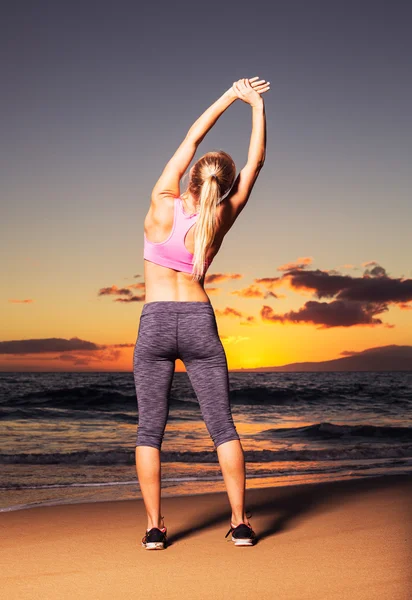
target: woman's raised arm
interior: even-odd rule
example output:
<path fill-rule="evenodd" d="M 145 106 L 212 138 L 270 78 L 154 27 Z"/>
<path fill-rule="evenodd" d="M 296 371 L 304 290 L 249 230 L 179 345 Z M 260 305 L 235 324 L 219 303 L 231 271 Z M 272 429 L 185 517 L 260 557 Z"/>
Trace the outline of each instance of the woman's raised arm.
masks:
<path fill-rule="evenodd" d="M 235 89 L 235 84 L 229 89 L 208 108 L 194 123 L 190 128 L 184 139 L 172 157 L 166 165 L 161 175 L 155 185 L 152 191 L 152 201 L 156 202 L 160 198 L 164 196 L 175 196 L 179 195 L 179 183 L 183 175 L 190 164 L 196 152 L 197 148 L 207 133 L 216 122 L 221 115 L 239 96 Z M 259 77 L 255 77 L 248 80 L 250 89 L 261 90 L 265 84 L 261 81 L 256 81 Z"/>
<path fill-rule="evenodd" d="M 217 121 L 219 118 L 232 103 L 237 100 L 237 96 L 234 92 L 232 87 L 221 96 L 207 109 L 203 113 L 194 123 L 189 130 L 186 137 L 196 144 L 200 144 L 204 137 Z"/>
<path fill-rule="evenodd" d="M 230 192 L 226 201 L 232 206 L 232 224 L 246 204 L 256 180 L 264 163 L 266 154 L 266 118 L 264 101 L 261 94 L 270 89 L 270 82 L 266 83 L 261 89 L 260 93 L 253 89 L 247 80 L 243 80 L 234 84 L 234 88 L 239 98 L 251 106 L 252 110 L 252 129 L 249 146 L 247 162 L 238 175 Z"/>
<path fill-rule="evenodd" d="M 239 82 L 234 82 L 233 86 L 230 88 L 207 109 L 195 122 L 188 131 L 187 136 L 193 141 L 199 145 L 207 133 L 213 126 L 226 109 L 236 100 L 239 98 L 239 94 L 236 89 L 236 86 L 242 81 L 249 81 L 249 87 L 254 91 L 256 95 L 260 97 L 259 90 L 263 90 L 263 88 L 267 86 L 266 82 L 263 80 L 256 81 L 259 77 L 252 77 L 254 78 L 243 80 L 239 80 Z"/>

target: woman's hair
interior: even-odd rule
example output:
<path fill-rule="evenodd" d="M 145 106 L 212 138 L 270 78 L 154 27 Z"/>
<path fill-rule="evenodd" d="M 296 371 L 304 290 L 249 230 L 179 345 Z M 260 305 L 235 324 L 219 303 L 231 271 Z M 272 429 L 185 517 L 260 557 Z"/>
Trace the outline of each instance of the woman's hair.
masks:
<path fill-rule="evenodd" d="M 194 260 L 192 272 L 192 279 L 198 280 L 202 278 L 205 270 L 206 262 L 206 254 L 214 239 L 216 228 L 216 208 L 223 196 L 227 194 L 235 181 L 236 171 L 236 166 L 230 155 L 221 150 L 208 152 L 197 161 L 190 170 L 190 177 L 187 189 L 181 196 L 186 198 L 189 193 L 200 202 L 199 214 L 196 224 L 194 239 Z"/>

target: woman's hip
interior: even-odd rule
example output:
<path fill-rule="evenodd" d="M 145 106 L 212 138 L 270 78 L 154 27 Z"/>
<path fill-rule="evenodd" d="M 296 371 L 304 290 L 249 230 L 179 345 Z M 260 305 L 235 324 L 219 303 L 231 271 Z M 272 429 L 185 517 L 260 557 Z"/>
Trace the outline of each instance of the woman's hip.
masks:
<path fill-rule="evenodd" d="M 216 319 L 213 307 L 210 302 L 186 301 L 157 301 L 145 303 L 141 314 L 136 349 L 141 353 L 154 357 L 155 355 L 180 358 L 181 359 L 192 357 L 202 358 L 221 353 L 223 348 L 219 337 Z"/>

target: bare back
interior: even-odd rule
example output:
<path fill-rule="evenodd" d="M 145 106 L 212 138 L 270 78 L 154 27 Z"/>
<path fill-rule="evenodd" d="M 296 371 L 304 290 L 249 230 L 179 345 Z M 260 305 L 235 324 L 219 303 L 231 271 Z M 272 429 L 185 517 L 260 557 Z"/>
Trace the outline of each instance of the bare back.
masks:
<path fill-rule="evenodd" d="M 210 301 L 204 289 L 205 276 L 198 281 L 193 281 L 190 273 L 182 272 L 144 260 L 144 273 L 146 293 L 145 302 L 162 300 L 185 301 Z M 174 197 L 162 197 L 159 201 L 152 202 L 144 221 L 144 232 L 148 240 L 156 243 L 165 241 L 171 233 L 174 213 Z M 214 240 L 206 255 L 207 259 L 212 260 L 218 252 L 226 234 L 231 228 L 239 212 L 236 215 L 228 197 L 216 207 L 216 231 Z M 195 223 L 189 230 L 184 241 L 186 249 L 193 254 L 194 250 L 194 243 Z M 185 209 L 186 215 L 190 213 Z"/>

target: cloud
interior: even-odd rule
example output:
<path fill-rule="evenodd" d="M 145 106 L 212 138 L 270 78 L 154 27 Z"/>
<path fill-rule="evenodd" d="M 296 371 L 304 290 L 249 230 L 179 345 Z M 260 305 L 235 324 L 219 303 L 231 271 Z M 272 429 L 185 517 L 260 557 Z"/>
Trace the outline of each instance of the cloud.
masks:
<path fill-rule="evenodd" d="M 35 301 L 31 299 L 17 300 L 19 299 L 10 299 L 9 302 L 12 303 L 21 303 L 25 304 L 32 303 Z"/>
<path fill-rule="evenodd" d="M 239 323 L 242 325 L 254 324 L 256 322 L 256 318 L 254 316 L 250 315 L 250 316 L 243 317 L 245 318 L 245 322 Z"/>
<path fill-rule="evenodd" d="M 100 288 L 98 292 L 98 296 L 116 296 L 114 302 L 128 303 L 133 302 L 145 302 L 145 282 L 140 282 L 138 283 L 131 284 L 125 287 L 119 288 L 115 285 L 108 287 Z M 143 292 L 134 296 L 132 290 L 140 290 Z M 136 274 L 135 277 L 139 277 Z"/>
<path fill-rule="evenodd" d="M 232 295 L 242 298 L 256 298 L 265 300 L 286 298 L 284 294 L 279 294 L 275 289 L 285 286 L 304 295 L 312 295 L 317 299 L 308 301 L 299 309 L 282 313 L 276 312 L 265 304 L 259 313 L 265 322 L 309 323 L 317 325 L 321 328 L 358 326 L 382 326 L 392 328 L 394 325 L 384 323 L 379 316 L 388 311 L 390 304 L 398 305 L 401 310 L 412 310 L 412 279 L 390 277 L 384 268 L 375 261 L 363 262 L 364 270 L 363 275 L 357 276 L 343 274 L 336 269 L 308 269 L 314 258 L 306 256 L 280 266 L 278 270 L 283 272 L 281 276 L 257 278 L 249 285 L 240 289 L 229 291 Z M 145 283 L 141 282 L 124 288 L 119 288 L 114 285 L 100 290 L 99 295 L 116 295 L 115 302 L 145 302 Z M 213 285 L 205 289 L 208 293 L 217 295 L 221 290 L 212 283 L 241 279 L 243 275 L 239 273 L 214 273 L 206 276 L 205 282 Z M 228 306 L 225 310 L 215 309 L 216 316 L 231 317 L 241 320 L 241 325 L 249 325 L 256 322 L 256 318 Z M 143 294 L 133 295 L 130 288 L 142 290 Z M 329 303 L 317 301 L 326 298 L 333 300 Z M 351 264 L 344 264 L 343 267 L 357 269 Z"/>
<path fill-rule="evenodd" d="M 115 348 L 130 348 L 135 346 L 135 343 L 123 343 L 121 344 L 111 344 L 110 347 Z M 104 347 L 108 347 L 110 346 L 106 346 Z"/>
<path fill-rule="evenodd" d="M 313 271 L 295 270 L 287 273 L 282 277 L 289 280 L 291 288 L 298 290 L 308 290 L 313 292 L 317 298 L 332 297 L 342 300 L 346 300 L 370 302 L 383 302 L 392 303 L 407 302 L 412 300 L 412 279 L 390 278 L 384 268 L 376 264 L 372 270 L 366 269 L 363 276 L 357 277 L 324 271 L 318 269 Z"/>
<path fill-rule="evenodd" d="M 90 359 L 90 357 L 86 357 L 78 356 L 71 354 L 66 355 L 62 354 L 53 358 L 49 358 L 48 360 L 53 360 L 61 362 L 65 362 L 70 363 L 75 366 L 87 366 L 95 361 Z"/>
<path fill-rule="evenodd" d="M 311 301 L 306 302 L 305 305 L 296 311 L 291 311 L 281 314 L 275 313 L 272 307 L 266 305 L 262 307 L 261 312 L 262 321 L 274 323 L 276 322 L 285 323 L 305 323 L 319 325 L 318 329 L 322 329 L 334 327 L 347 327 L 355 325 L 367 325 L 372 326 L 381 325 L 382 321 L 375 316 L 389 309 L 383 305 L 378 306 L 373 304 L 366 305 L 359 302 L 351 302 L 335 300 L 329 303 L 325 302 Z"/>
<path fill-rule="evenodd" d="M 379 264 L 375 261 L 367 261 L 360 264 L 364 267 L 366 267 L 373 266 Z"/>
<path fill-rule="evenodd" d="M 377 265 L 372 268 L 374 269 L 366 269 L 364 272 L 364 276 L 369 275 L 378 277 L 381 276 L 386 276 L 386 270 L 382 267 L 379 265 Z"/>
<path fill-rule="evenodd" d="M 239 279 L 243 277 L 243 275 L 238 273 L 214 273 L 212 274 L 206 274 L 205 279 L 205 284 L 217 283 L 229 280 L 235 280 Z"/>
<path fill-rule="evenodd" d="M 85 355 L 64 354 L 51 358 L 50 360 L 71 362 L 75 365 L 86 365 L 107 362 L 115 362 L 119 360 L 122 355 L 121 351 L 115 348 L 117 345 L 113 345 L 102 348 L 91 354 L 89 353 Z M 124 347 L 134 346 L 134 344 L 125 344 Z"/>
<path fill-rule="evenodd" d="M 31 339 L 4 341 L 0 341 L 0 354 L 31 354 L 51 352 L 61 352 L 81 350 L 93 351 L 101 348 L 102 347 L 92 342 L 90 342 L 74 337 L 69 339 L 59 338 Z"/>
<path fill-rule="evenodd" d="M 225 317 L 231 317 L 241 319 L 246 319 L 239 324 L 243 325 L 248 325 L 252 324 L 256 322 L 256 318 L 250 315 L 246 315 L 238 310 L 230 307 L 227 307 L 223 310 L 216 308 L 215 311 L 216 316 Z"/>
<path fill-rule="evenodd" d="M 327 297 L 332 297 L 340 291 L 351 284 L 353 279 L 350 275 L 332 274 L 318 269 L 310 271 L 299 270 L 297 269 L 286 273 L 283 277 L 283 281 L 287 281 L 292 289 L 309 291 L 314 292 L 318 298 Z"/>
<path fill-rule="evenodd" d="M 282 278 L 280 277 L 267 277 L 263 278 L 257 278 L 253 281 L 257 284 L 262 285 L 268 288 L 268 289 L 272 289 L 277 286 L 282 282 Z"/>
<path fill-rule="evenodd" d="M 137 302 L 141 302 L 145 301 L 145 294 L 141 294 L 143 295 L 138 295 L 132 296 L 129 298 L 117 298 L 113 301 L 116 302 L 124 303 Z"/>
<path fill-rule="evenodd" d="M 233 295 L 246 298 L 256 298 L 254 297 L 266 299 L 270 297 L 277 298 L 277 295 L 271 291 L 267 291 L 260 289 L 256 284 L 252 284 L 247 287 L 240 290 L 236 290 L 229 292 Z"/>
<path fill-rule="evenodd" d="M 278 271 L 289 271 L 295 269 L 303 269 L 308 265 L 312 263 L 313 259 L 313 257 L 300 257 L 294 262 L 287 263 L 278 267 L 277 268 Z"/>
<path fill-rule="evenodd" d="M 145 288 L 145 283 L 143 282 L 138 282 L 140 283 L 132 284 L 128 285 L 127 288 L 129 289 L 133 289 L 144 290 Z"/>
<path fill-rule="evenodd" d="M 234 290 L 230 292 L 233 295 L 246 298 L 261 298 L 266 299 L 273 298 L 277 299 L 285 296 L 277 294 L 272 291 L 275 287 L 282 283 L 282 277 L 267 277 L 265 278 L 258 278 L 254 279 L 252 284 L 242 289 L 238 290 Z"/>
<path fill-rule="evenodd" d="M 112 287 L 101 288 L 98 293 L 99 296 L 106 295 L 131 295 L 132 293 L 130 289 L 126 288 L 119 288 L 115 285 L 110 286 Z"/>
<path fill-rule="evenodd" d="M 356 301 L 379 302 L 391 303 L 395 304 L 408 302 L 412 300 L 412 279 L 395 279 L 385 276 L 380 276 L 376 278 L 368 277 L 358 278 L 345 288 L 338 293 L 338 298 L 343 299 Z"/>
<path fill-rule="evenodd" d="M 134 347 L 135 343 L 126 343 L 106 345 L 99 345 L 89 341 L 83 340 L 77 337 L 74 337 L 69 339 L 59 338 L 30 339 L 3 341 L 0 342 L 0 354 L 24 355 L 25 354 L 40 354 L 56 352 L 60 353 L 87 352 L 99 353 L 99 359 L 116 356 L 120 354 L 120 349 Z M 79 358 L 72 354 L 61 354 L 58 358 L 65 360 L 74 360 Z"/>
<path fill-rule="evenodd" d="M 223 310 L 216 308 L 214 313 L 218 316 L 223 316 L 221 317 L 227 316 L 242 317 L 243 315 L 241 312 L 233 308 L 228 307 Z"/>

